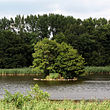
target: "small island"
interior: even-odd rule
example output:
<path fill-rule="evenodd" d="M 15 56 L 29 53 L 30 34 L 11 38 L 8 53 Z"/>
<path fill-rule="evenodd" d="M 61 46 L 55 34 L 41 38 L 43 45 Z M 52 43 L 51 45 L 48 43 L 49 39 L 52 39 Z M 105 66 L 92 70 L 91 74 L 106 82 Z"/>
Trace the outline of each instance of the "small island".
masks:
<path fill-rule="evenodd" d="M 45 38 L 43 40 L 38 42 L 34 47 L 35 54 L 34 52 L 33 55 L 33 63 L 32 67 L 34 72 L 39 73 L 44 75 L 44 79 L 38 79 L 34 78 L 34 80 L 51 81 L 73 81 L 71 80 L 75 81 L 77 80 L 76 76 L 77 78 L 79 75 L 84 73 L 84 66 L 85 62 L 84 58 L 80 55 L 78 54 L 77 50 L 73 49 L 72 46 L 68 45 L 67 44 L 63 42 L 64 43 L 58 43 L 54 40 L 50 40 Z"/>

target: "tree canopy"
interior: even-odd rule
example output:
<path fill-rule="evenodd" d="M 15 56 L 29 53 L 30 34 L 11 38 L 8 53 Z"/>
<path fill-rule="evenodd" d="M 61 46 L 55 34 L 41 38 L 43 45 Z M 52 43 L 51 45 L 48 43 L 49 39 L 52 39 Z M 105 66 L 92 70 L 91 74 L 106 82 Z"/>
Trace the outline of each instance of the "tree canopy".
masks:
<path fill-rule="evenodd" d="M 64 42 L 72 46 L 75 50 L 76 48 L 78 52 L 84 59 L 85 57 L 86 65 L 89 66 L 106 66 L 110 65 L 110 51 L 109 47 L 110 43 L 110 31 L 109 33 L 110 27 L 110 20 L 103 18 L 95 19 L 97 18 L 90 18 L 82 20 L 81 19 L 77 19 L 71 16 L 65 16 L 57 14 L 46 14 L 42 15 L 29 15 L 25 17 L 20 15 L 18 15 L 14 18 L 9 19 L 5 17 L 0 19 L 0 68 L 6 68 L 23 67 L 27 67 L 32 64 L 32 54 L 34 51 L 34 45 L 39 41 L 43 40 L 45 38 L 50 38 L 51 36 L 53 40 L 54 39 L 59 43 L 60 43 Z M 11 55 L 19 54 L 19 52 L 15 53 L 15 49 L 17 52 L 21 46 L 23 48 L 21 50 L 20 48 L 20 53 L 24 54 L 24 57 L 22 57 L 25 61 L 21 63 L 19 63 L 19 66 L 14 66 L 13 62 L 14 58 L 9 56 Z M 24 61 L 20 60 L 20 57 L 16 57 L 17 62 L 18 62 Z M 19 44 L 20 46 L 15 46 L 15 44 Z M 6 57 L 5 61 L 3 59 Z"/>
<path fill-rule="evenodd" d="M 46 76 L 50 74 L 48 73 L 58 73 L 65 78 L 73 78 L 74 76 L 78 76 L 80 74 L 84 72 L 84 59 L 78 54 L 77 50 L 73 49 L 72 46 L 70 46 L 63 42 L 60 44 L 53 40 L 52 40 L 45 39 L 37 43 L 34 47 L 35 54 L 34 52 L 33 55 L 33 60 L 34 58 L 33 63 L 34 71 L 36 71 L 36 72 L 45 74 Z"/>

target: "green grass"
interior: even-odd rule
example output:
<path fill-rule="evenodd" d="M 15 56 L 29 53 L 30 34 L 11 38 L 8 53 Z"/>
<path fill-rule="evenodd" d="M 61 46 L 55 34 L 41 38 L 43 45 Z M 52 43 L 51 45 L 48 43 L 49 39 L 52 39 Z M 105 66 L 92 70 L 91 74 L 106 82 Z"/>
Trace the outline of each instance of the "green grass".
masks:
<path fill-rule="evenodd" d="M 0 69 L 0 74 L 35 74 L 35 72 L 31 70 L 33 69 L 31 68 L 16 68 L 12 69 Z"/>
<path fill-rule="evenodd" d="M 33 70 L 32 72 L 32 68 L 15 68 L 13 69 L 0 69 L 0 74 L 36 74 Z M 91 67 L 88 66 L 86 67 L 85 68 L 85 74 L 94 73 L 110 73 L 110 66 L 100 67 L 95 67 L 89 66 Z"/>
<path fill-rule="evenodd" d="M 33 100 L 31 101 L 25 102 L 21 108 L 20 109 L 15 106 L 13 102 L 12 103 L 8 103 L 0 102 L 0 110 L 110 110 L 110 101 L 106 101 L 100 102 L 97 101 L 93 102 L 79 101 L 81 102 L 67 101 L 63 100 L 65 101 L 48 101 L 50 100 L 44 101 L 39 101 Z"/>
<path fill-rule="evenodd" d="M 110 73 L 110 66 L 100 67 L 90 67 L 92 66 L 88 67 L 89 66 L 85 67 L 85 72 L 90 73 Z"/>

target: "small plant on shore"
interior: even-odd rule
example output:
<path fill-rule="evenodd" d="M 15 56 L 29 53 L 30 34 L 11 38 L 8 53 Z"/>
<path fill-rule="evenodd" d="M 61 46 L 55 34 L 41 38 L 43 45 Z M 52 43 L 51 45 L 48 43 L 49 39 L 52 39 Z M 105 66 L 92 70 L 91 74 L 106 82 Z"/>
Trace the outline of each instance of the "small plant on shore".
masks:
<path fill-rule="evenodd" d="M 61 75 L 58 73 L 50 73 L 47 77 L 46 75 L 46 79 L 61 79 Z"/>
<path fill-rule="evenodd" d="M 43 92 L 39 87 L 37 84 L 32 88 L 31 87 L 31 91 L 29 93 L 31 96 L 32 97 L 36 100 L 38 101 L 41 100 L 48 100 L 49 98 L 49 94 L 47 92 Z"/>
<path fill-rule="evenodd" d="M 29 93 L 26 95 L 24 95 L 18 92 L 14 94 L 11 94 L 9 91 L 5 90 L 5 92 L 4 99 L 2 101 L 5 103 L 12 103 L 18 108 L 22 108 L 23 105 L 27 102 L 34 100 L 39 101 L 44 100 L 42 101 L 47 100 L 48 100 L 49 96 L 50 95 L 46 92 L 42 92 L 44 91 L 40 90 L 39 86 L 36 84 L 35 86 L 30 89 L 32 90 L 27 92 Z"/>
<path fill-rule="evenodd" d="M 28 95 L 26 96 L 18 92 L 14 94 L 11 94 L 9 91 L 5 90 L 5 94 L 4 97 L 3 102 L 8 103 L 13 103 L 17 108 L 21 108 L 26 101 L 28 101 L 32 100 L 32 99 L 31 95 Z"/>

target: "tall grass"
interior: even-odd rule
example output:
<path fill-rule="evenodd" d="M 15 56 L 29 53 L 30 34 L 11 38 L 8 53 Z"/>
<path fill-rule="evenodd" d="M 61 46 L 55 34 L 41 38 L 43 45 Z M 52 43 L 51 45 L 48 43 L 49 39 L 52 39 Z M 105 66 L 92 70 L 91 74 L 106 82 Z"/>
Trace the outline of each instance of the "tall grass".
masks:
<path fill-rule="evenodd" d="M 88 66 L 86 67 L 85 68 L 85 72 L 90 73 L 110 73 L 110 66 L 100 67 L 95 67 L 89 66 L 91 67 Z"/>
<path fill-rule="evenodd" d="M 80 102 L 69 101 L 63 100 L 65 101 L 51 101 L 47 100 L 43 101 L 32 100 L 30 101 L 25 102 L 21 108 L 17 108 L 15 104 L 13 102 L 9 103 L 5 103 L 1 101 L 0 102 L 0 110 L 110 110 L 110 101 L 105 101 L 101 102 L 97 101 L 93 102 L 80 101 Z"/>
<path fill-rule="evenodd" d="M 1 75 L 14 74 L 28 74 L 26 75 L 32 74 L 36 74 L 33 70 L 32 72 L 32 68 L 16 68 L 12 69 L 0 69 L 0 73 Z"/>
<path fill-rule="evenodd" d="M 34 74 L 35 76 L 36 72 L 31 70 L 33 69 L 31 68 L 15 68 L 13 69 L 0 69 L 0 75 L 4 75 L 13 74 L 20 74 L 23 75 L 21 74 L 27 75 Z M 86 67 L 85 68 L 85 74 L 98 73 L 104 73 L 102 74 L 109 73 L 110 75 L 110 66 L 100 67 L 95 67 L 89 66 L 91 67 L 88 66 Z"/>

